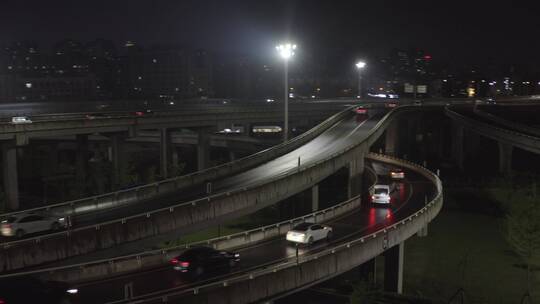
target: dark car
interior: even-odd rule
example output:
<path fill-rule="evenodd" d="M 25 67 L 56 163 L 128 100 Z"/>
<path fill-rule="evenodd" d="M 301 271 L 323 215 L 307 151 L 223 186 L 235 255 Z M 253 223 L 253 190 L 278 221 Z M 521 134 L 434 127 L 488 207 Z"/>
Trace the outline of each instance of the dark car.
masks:
<path fill-rule="evenodd" d="M 230 270 L 233 267 L 240 261 L 238 253 L 233 253 L 225 251 L 221 251 L 208 247 L 196 247 L 187 250 L 180 255 L 170 260 L 170 262 L 175 270 L 188 274 L 195 278 L 199 277 L 207 273 Z"/>
<path fill-rule="evenodd" d="M 64 304 L 77 303 L 76 299 L 78 291 L 77 289 L 72 287 L 69 283 L 57 281 L 45 281 L 32 277 L 14 277 L 0 280 L 0 304 L 27 304 L 31 303 L 50 304 Z"/>

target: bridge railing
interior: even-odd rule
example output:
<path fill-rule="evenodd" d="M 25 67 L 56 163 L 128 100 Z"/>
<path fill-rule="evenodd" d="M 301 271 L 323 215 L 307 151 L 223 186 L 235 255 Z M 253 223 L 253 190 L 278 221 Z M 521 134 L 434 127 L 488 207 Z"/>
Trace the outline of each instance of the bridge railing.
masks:
<path fill-rule="evenodd" d="M 435 185 L 435 195 L 421 208 L 412 214 L 394 223 L 379 229 L 372 233 L 360 236 L 350 241 L 345 241 L 333 247 L 311 254 L 277 260 L 267 264 L 260 268 L 243 272 L 205 284 L 191 287 L 186 289 L 174 288 L 134 297 L 128 300 L 121 300 L 108 303 L 156 303 L 173 302 L 185 297 L 204 297 L 205 293 L 216 295 L 221 290 L 225 287 L 230 289 L 223 296 L 234 302 L 235 297 L 249 298 L 246 302 L 268 299 L 291 290 L 301 289 L 333 277 L 351 269 L 375 257 L 390 248 L 401 243 L 416 233 L 434 219 L 441 209 L 443 202 L 443 188 L 439 177 L 425 168 L 411 162 L 383 155 L 369 153 L 368 158 L 408 168 L 421 174 Z M 251 286 L 266 286 L 261 290 L 251 291 L 246 295 L 246 286 L 241 284 L 247 282 Z M 239 293 L 242 289 L 245 293 Z"/>
<path fill-rule="evenodd" d="M 238 173 L 283 155 L 301 146 L 310 141 L 350 113 L 350 109 L 345 109 L 329 118 L 306 132 L 286 142 L 237 160 L 190 174 L 163 180 L 149 184 L 84 198 L 45 206 L 1 214 L 0 218 L 22 213 L 35 212 L 46 212 L 54 215 L 63 216 L 71 216 L 124 205 L 129 204 L 135 201 L 147 200 L 156 196 L 180 190 L 230 175 Z"/>

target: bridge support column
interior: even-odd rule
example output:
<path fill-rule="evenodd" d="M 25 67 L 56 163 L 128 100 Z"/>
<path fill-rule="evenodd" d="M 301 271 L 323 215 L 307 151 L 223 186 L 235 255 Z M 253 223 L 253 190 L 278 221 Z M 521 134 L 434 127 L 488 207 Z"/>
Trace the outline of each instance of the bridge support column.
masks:
<path fill-rule="evenodd" d="M 110 159 L 112 163 L 113 167 L 113 181 L 113 188 L 117 189 L 122 186 L 125 182 L 126 169 L 127 165 L 126 163 L 125 146 L 125 140 L 127 135 L 123 133 L 115 133 L 110 136 L 111 142 Z"/>
<path fill-rule="evenodd" d="M 464 133 L 464 127 L 456 123 L 452 123 L 452 147 L 453 157 L 456 164 L 460 171 L 464 169 L 464 153 L 463 149 Z"/>
<path fill-rule="evenodd" d="M 367 279 L 370 285 L 375 286 L 377 285 L 377 263 L 376 258 L 374 258 L 364 263 L 360 266 L 360 274 L 363 278 Z"/>
<path fill-rule="evenodd" d="M 315 185 L 311 188 L 312 206 L 312 212 L 315 212 L 319 210 L 319 184 Z"/>
<path fill-rule="evenodd" d="M 511 173 L 512 169 L 512 160 L 513 146 L 505 143 L 500 142 L 498 143 L 499 149 L 499 172 L 505 175 L 509 175 Z"/>
<path fill-rule="evenodd" d="M 398 154 L 399 142 L 399 120 L 393 122 L 388 126 L 386 130 L 385 141 L 385 154 L 392 156 L 397 156 Z"/>
<path fill-rule="evenodd" d="M 352 160 L 349 164 L 349 176 L 348 193 L 348 197 L 351 198 L 360 194 L 362 189 L 362 177 L 364 169 L 364 155 L 360 155 Z"/>
<path fill-rule="evenodd" d="M 166 128 L 163 128 L 159 130 L 160 132 L 160 173 L 161 177 L 165 179 L 169 177 L 169 172 L 168 168 L 171 161 L 172 156 L 171 149 L 171 134 L 170 130 Z"/>
<path fill-rule="evenodd" d="M 200 129 L 198 132 L 197 156 L 198 168 L 199 171 L 208 168 L 210 159 L 210 135 L 206 129 Z"/>
<path fill-rule="evenodd" d="M 404 253 L 404 242 L 403 242 L 387 250 L 384 254 L 385 261 L 384 278 L 384 290 L 388 292 L 393 292 L 401 294 L 403 287 L 403 275 Z"/>
<path fill-rule="evenodd" d="M 6 206 L 7 210 L 12 211 L 19 209 L 19 201 L 18 180 L 17 157 L 17 150 L 16 146 L 14 142 L 9 141 L 2 143 L 2 155 L 3 185 L 3 189 L 5 193 L 5 198 Z"/>
<path fill-rule="evenodd" d="M 81 187 L 86 188 L 86 180 L 88 169 L 88 135 L 84 134 L 76 135 L 77 148 L 76 155 L 76 178 L 78 183 Z"/>

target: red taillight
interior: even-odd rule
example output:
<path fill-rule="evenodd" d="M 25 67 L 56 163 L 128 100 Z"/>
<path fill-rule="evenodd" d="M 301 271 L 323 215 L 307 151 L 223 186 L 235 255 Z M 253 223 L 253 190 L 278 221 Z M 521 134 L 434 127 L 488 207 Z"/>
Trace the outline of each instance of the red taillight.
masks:
<path fill-rule="evenodd" d="M 175 258 L 174 258 L 170 260 L 170 263 L 174 265 L 178 264 L 179 262 L 179 260 Z"/>
<path fill-rule="evenodd" d="M 189 268 L 190 263 L 188 262 L 180 262 L 180 266 L 183 267 L 187 268 L 188 266 Z"/>
<path fill-rule="evenodd" d="M 134 113 L 138 116 L 142 116 L 145 114 L 142 112 L 138 111 Z"/>
<path fill-rule="evenodd" d="M 12 228 L 11 224 L 2 224 L 1 227 L 7 229 L 11 229 Z M 2 302 L 0 302 L 0 304 L 2 304 Z"/>
<path fill-rule="evenodd" d="M 0 299 L 0 304 L 6 304 L 7 302 L 2 299 Z"/>

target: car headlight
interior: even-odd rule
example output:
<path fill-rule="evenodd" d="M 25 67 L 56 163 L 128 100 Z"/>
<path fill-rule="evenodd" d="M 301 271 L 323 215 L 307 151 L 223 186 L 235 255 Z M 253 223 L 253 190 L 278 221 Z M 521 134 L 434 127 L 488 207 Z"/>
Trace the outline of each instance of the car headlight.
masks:
<path fill-rule="evenodd" d="M 78 293 L 78 289 L 76 288 L 69 288 L 71 289 L 67 289 L 66 292 L 70 294 L 76 294 Z"/>

